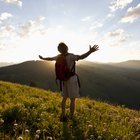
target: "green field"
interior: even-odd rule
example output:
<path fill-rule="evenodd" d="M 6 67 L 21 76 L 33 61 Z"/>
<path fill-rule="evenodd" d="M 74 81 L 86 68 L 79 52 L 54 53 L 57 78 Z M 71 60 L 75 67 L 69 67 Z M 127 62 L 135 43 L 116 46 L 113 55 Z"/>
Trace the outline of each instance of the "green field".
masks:
<path fill-rule="evenodd" d="M 138 111 L 128 109 L 123 106 L 114 106 L 110 104 L 86 98 L 81 98 L 77 99 L 76 104 L 76 110 L 74 119 L 69 119 L 69 100 L 66 107 L 67 109 L 68 122 L 60 122 L 59 117 L 61 113 L 61 105 L 60 107 L 61 98 L 60 93 L 55 93 L 53 92 L 16 84 L 5 82 L 0 81 L 0 140 L 23 140 L 52 140 L 50 139 L 57 140 L 140 140 L 140 112 Z"/>

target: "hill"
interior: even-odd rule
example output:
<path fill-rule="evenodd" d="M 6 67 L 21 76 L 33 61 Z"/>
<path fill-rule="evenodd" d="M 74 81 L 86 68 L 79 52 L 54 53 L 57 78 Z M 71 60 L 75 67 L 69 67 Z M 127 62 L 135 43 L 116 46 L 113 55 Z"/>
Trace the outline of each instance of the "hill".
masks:
<path fill-rule="evenodd" d="M 139 69 L 140 71 L 140 61 L 138 60 L 130 60 L 128 61 L 122 62 L 114 64 L 113 65 L 120 67 L 128 68 L 135 69 Z"/>
<path fill-rule="evenodd" d="M 112 64 L 106 64 L 96 63 L 84 61 L 77 62 L 77 72 L 79 76 L 81 83 L 81 96 L 83 97 L 87 97 L 96 99 L 110 102 L 116 104 L 121 104 L 126 106 L 130 108 L 140 109 L 140 103 L 139 105 L 140 99 L 140 61 L 131 61 L 120 63 Z M 54 66 L 54 62 L 34 61 L 28 61 L 22 63 L 5 67 L 0 68 L 0 79 L 6 81 L 28 85 L 32 85 L 41 88 L 53 91 L 59 91 L 59 87 L 57 87 L 55 80 Z"/>
<path fill-rule="evenodd" d="M 86 98 L 77 99 L 77 103 L 75 117 L 73 120 L 69 119 L 64 123 L 59 121 L 59 117 L 61 113 L 60 102 L 61 98 L 59 93 L 55 93 L 53 92 L 16 84 L 5 82 L 0 81 L 0 139 L 13 140 L 17 139 L 20 140 L 28 139 L 35 140 L 39 139 L 46 140 L 84 140 L 88 139 L 92 140 L 96 140 L 100 139 L 105 140 L 136 140 L 140 139 L 140 112 L 132 110 L 119 106 L 113 106 L 113 105 L 97 101 Z M 69 114 L 69 103 L 68 101 L 66 107 Z"/>
<path fill-rule="evenodd" d="M 0 62 L 0 67 L 9 66 L 9 65 L 13 65 L 14 63 L 11 62 L 11 63 L 4 62 Z"/>

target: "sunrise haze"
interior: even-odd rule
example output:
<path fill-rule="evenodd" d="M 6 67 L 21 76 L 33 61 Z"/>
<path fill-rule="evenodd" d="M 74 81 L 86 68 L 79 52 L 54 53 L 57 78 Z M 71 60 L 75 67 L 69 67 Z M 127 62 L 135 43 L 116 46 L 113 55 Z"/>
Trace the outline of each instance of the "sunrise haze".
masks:
<path fill-rule="evenodd" d="M 58 43 L 62 41 L 66 43 L 69 48 L 69 52 L 77 54 L 81 54 L 89 50 L 89 45 L 99 44 L 99 51 L 96 52 L 88 57 L 87 60 L 91 61 L 102 62 L 117 62 L 131 60 L 140 60 L 140 39 L 139 41 L 140 33 L 139 31 L 140 27 L 140 1 L 138 0 L 72 0 L 28 0 L 0 0 L 0 62 L 21 62 L 29 60 L 39 60 L 38 55 L 46 56 L 53 56 L 57 55 L 57 47 Z"/>

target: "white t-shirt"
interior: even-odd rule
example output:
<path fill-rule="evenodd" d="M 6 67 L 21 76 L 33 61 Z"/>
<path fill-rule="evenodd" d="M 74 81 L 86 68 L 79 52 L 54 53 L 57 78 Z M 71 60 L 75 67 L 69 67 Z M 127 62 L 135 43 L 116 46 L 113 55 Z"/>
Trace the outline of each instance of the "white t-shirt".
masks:
<path fill-rule="evenodd" d="M 77 75 L 75 75 L 71 77 L 66 81 L 65 80 L 62 88 L 62 96 L 65 97 L 74 98 L 78 98 L 80 96 L 79 91 L 79 86 L 78 82 Z M 70 52 L 67 56 L 66 54 L 66 58 L 68 69 L 69 67 L 70 71 L 75 64 L 75 61 L 78 61 L 78 57 L 80 56 L 76 55 L 75 55 L 71 53 Z M 55 57 L 54 58 L 55 61 L 59 55 Z"/>
<path fill-rule="evenodd" d="M 79 61 L 78 60 L 79 55 L 71 54 L 73 53 L 68 53 L 66 56 L 67 65 L 70 71 L 74 65 L 75 61 Z M 53 60 L 58 60 L 56 59 L 60 56 L 58 55 L 54 57 L 53 56 Z"/>

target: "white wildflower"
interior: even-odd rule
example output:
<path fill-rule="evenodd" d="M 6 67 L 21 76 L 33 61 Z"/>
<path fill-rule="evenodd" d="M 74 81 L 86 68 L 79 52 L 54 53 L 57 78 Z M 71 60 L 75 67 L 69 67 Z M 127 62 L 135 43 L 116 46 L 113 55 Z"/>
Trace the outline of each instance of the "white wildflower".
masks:
<path fill-rule="evenodd" d="M 29 133 L 29 130 L 27 129 L 26 128 L 25 133 Z"/>
<path fill-rule="evenodd" d="M 93 125 L 89 124 L 88 126 L 89 128 L 93 128 Z"/>
<path fill-rule="evenodd" d="M 36 120 L 40 121 L 42 119 L 39 118 Z"/>
<path fill-rule="evenodd" d="M 98 139 L 102 139 L 102 136 L 98 136 Z"/>
<path fill-rule="evenodd" d="M 17 127 L 19 125 L 16 123 L 14 123 L 14 126 Z"/>
<path fill-rule="evenodd" d="M 39 139 L 39 135 L 37 133 L 35 136 L 36 139 Z"/>
<path fill-rule="evenodd" d="M 111 134 L 111 137 L 113 137 L 113 134 Z"/>
<path fill-rule="evenodd" d="M 86 121 L 87 123 L 91 123 L 91 121 Z"/>
<path fill-rule="evenodd" d="M 39 134 L 41 133 L 41 130 L 36 130 L 36 133 Z"/>
<path fill-rule="evenodd" d="M 47 137 L 47 140 L 53 140 L 52 137 Z"/>
<path fill-rule="evenodd" d="M 20 136 L 16 139 L 19 140 L 23 140 L 23 138 L 24 137 Z"/>
<path fill-rule="evenodd" d="M 1 117 L 0 122 L 0 123 L 4 123 L 4 121 Z"/>
<path fill-rule="evenodd" d="M 94 135 L 90 135 L 90 138 L 94 138 Z"/>

